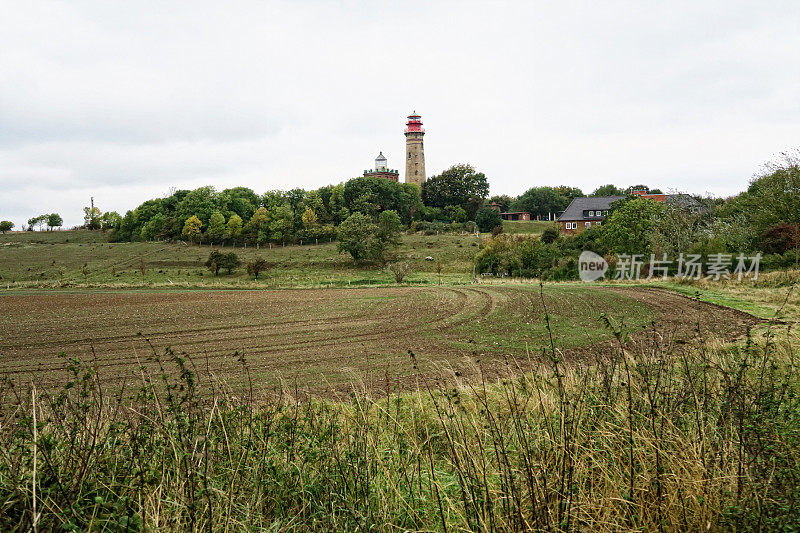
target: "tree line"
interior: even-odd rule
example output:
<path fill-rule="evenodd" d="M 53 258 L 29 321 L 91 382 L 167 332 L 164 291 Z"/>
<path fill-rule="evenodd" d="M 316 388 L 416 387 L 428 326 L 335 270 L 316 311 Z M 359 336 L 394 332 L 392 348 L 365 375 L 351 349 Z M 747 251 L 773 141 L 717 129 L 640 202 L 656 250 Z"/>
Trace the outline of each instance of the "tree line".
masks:
<path fill-rule="evenodd" d="M 209 186 L 191 190 L 179 190 L 166 197 L 146 201 L 114 222 L 110 240 L 115 241 L 166 240 L 185 240 L 196 243 L 246 243 L 255 244 L 307 242 L 336 239 L 339 226 L 356 214 L 379 226 L 382 214 L 391 210 L 404 227 L 415 221 L 445 221 L 462 223 L 474 219 L 477 211 L 485 202 L 489 191 L 487 177 L 469 165 L 455 165 L 441 174 L 433 177 L 420 189 L 417 185 L 400 183 L 373 177 L 359 177 L 340 184 L 309 190 L 297 188 L 286 191 L 274 190 L 259 195 L 249 188 L 239 187 L 219 191 Z M 87 213 L 87 226 L 105 227 L 99 209 L 97 213 Z"/>

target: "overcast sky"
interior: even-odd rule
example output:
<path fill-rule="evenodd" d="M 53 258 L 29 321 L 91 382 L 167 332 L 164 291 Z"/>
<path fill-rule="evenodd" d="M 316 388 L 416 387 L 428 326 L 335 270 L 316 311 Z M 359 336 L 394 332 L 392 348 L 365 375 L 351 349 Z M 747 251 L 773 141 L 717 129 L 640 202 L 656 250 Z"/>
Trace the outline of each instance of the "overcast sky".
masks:
<path fill-rule="evenodd" d="M 643 182 L 653 187 L 724 196 L 741 191 L 763 162 L 800 144 L 800 1 L 719 2 L 433 2 L 265 2 L 144 1 L 52 2 L 0 0 L 0 218 L 20 224 L 39 213 L 60 212 L 68 226 L 78 224 L 91 195 L 100 209 L 123 212 L 176 188 L 247 186 L 260 193 L 270 189 L 313 188 L 359 176 L 381 150 L 404 175 L 404 117 L 416 109 L 426 126 L 425 149 L 428 177 L 456 163 L 469 162 L 488 175 L 492 194 L 519 194 L 531 186 L 569 184 L 589 192 L 605 182 L 625 186 Z"/>

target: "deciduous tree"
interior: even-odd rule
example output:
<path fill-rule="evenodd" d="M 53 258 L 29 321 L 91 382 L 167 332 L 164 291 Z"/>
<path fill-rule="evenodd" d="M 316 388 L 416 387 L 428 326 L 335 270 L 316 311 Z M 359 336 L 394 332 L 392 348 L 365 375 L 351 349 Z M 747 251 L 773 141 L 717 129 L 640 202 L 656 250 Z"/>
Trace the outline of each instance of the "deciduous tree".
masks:
<path fill-rule="evenodd" d="M 595 197 L 618 196 L 624 196 L 625 194 L 621 189 L 612 184 L 607 184 L 599 187 L 592 192 L 590 196 Z"/>
<path fill-rule="evenodd" d="M 57 227 L 61 227 L 63 224 L 63 220 L 60 215 L 56 213 L 51 213 L 53 214 L 46 215 L 46 219 L 48 228 L 48 230 L 52 230 L 52 228 Z"/>
<path fill-rule="evenodd" d="M 621 254 L 649 254 L 652 250 L 652 233 L 658 219 L 665 214 L 665 205 L 649 199 L 633 198 L 629 200 L 622 200 L 613 203 L 611 213 L 602 228 L 604 233 L 600 241 L 610 253 Z"/>
<path fill-rule="evenodd" d="M 99 208 L 95 207 L 84 207 L 84 226 L 88 229 L 93 230 L 100 229 L 102 225 L 101 222 L 102 213 Z"/>
<path fill-rule="evenodd" d="M 489 186 L 486 176 L 482 173 L 476 171 L 474 167 L 468 164 L 459 164 L 452 166 L 440 174 L 429 178 L 422 187 L 422 199 L 425 205 L 442 208 L 449 206 L 460 206 L 466 211 L 468 219 L 473 219 L 477 211 L 483 204 L 489 193 Z"/>
<path fill-rule="evenodd" d="M 190 242 L 194 243 L 197 238 L 199 242 L 199 239 L 201 235 L 202 223 L 197 216 L 193 215 L 187 219 L 184 225 L 182 232 L 184 236 L 189 238 Z"/>
<path fill-rule="evenodd" d="M 224 239 L 226 231 L 225 220 L 224 216 L 220 211 L 216 211 L 211 215 L 206 233 L 208 241 L 214 243 L 220 242 Z"/>
<path fill-rule="evenodd" d="M 490 207 L 485 207 L 478 210 L 475 217 L 475 221 L 480 232 L 490 232 L 497 226 L 502 226 L 503 222 L 499 212 L 495 209 Z"/>
<path fill-rule="evenodd" d="M 117 212 L 113 211 L 109 211 L 104 213 L 101 217 L 100 224 L 101 222 L 101 228 L 103 231 L 112 230 L 116 228 L 121 224 L 122 218 Z"/>
<path fill-rule="evenodd" d="M 242 264 L 236 253 L 231 252 L 224 254 L 221 258 L 222 263 L 221 267 L 225 269 L 229 275 Z"/>
<path fill-rule="evenodd" d="M 226 232 L 226 237 L 234 242 L 238 240 L 241 235 L 242 231 L 242 218 L 237 214 L 233 214 L 229 219 L 227 223 Z"/>
<path fill-rule="evenodd" d="M 557 191 L 555 188 L 543 186 L 531 188 L 521 195 L 511 207 L 512 211 L 525 211 L 530 213 L 534 217 L 538 216 L 545 219 L 550 213 L 556 215 L 563 211 L 570 204 L 570 199 Z"/>
<path fill-rule="evenodd" d="M 223 268 L 224 258 L 224 254 L 217 250 L 212 250 L 210 253 L 205 265 L 216 277 L 218 274 L 220 269 Z"/>
<path fill-rule="evenodd" d="M 369 216 L 357 212 L 352 215 L 339 226 L 338 237 L 338 249 L 340 253 L 345 252 L 350 253 L 355 262 L 370 261 L 377 261 L 385 259 L 387 253 L 396 247 L 401 243 L 400 231 L 402 224 L 398 215 L 393 211 L 386 211 L 381 214 L 378 224 L 373 223 Z"/>
<path fill-rule="evenodd" d="M 264 259 L 259 257 L 250 262 L 246 264 L 247 273 L 252 276 L 257 280 L 260 273 L 264 272 L 270 269 L 271 267 L 268 262 Z"/>

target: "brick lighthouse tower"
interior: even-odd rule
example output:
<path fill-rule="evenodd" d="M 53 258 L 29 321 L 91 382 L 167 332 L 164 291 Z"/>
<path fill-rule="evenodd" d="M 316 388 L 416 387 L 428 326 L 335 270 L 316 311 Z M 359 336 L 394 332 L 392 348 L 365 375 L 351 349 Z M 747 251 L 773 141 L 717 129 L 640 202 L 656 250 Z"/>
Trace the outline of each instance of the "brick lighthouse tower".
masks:
<path fill-rule="evenodd" d="M 406 159 L 406 164 L 405 183 L 415 183 L 421 187 L 426 180 L 423 138 L 425 131 L 422 125 L 421 116 L 415 112 L 409 116 L 405 131 L 407 156 Z"/>

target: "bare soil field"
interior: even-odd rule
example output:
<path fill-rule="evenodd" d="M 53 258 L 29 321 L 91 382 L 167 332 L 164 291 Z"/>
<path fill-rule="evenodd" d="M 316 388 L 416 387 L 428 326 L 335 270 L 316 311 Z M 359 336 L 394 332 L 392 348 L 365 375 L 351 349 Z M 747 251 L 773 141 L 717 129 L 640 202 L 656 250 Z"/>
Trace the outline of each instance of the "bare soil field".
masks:
<path fill-rule="evenodd" d="M 20 382 L 34 382 L 44 386 L 59 386 L 70 378 L 64 367 L 74 358 L 96 365 L 99 378 L 110 386 L 136 387 L 145 372 L 156 380 L 164 368 L 169 373 L 176 367 L 164 351 L 169 347 L 199 373 L 212 374 L 236 389 L 247 388 L 250 380 L 256 392 L 268 393 L 281 387 L 325 395 L 346 391 L 353 385 L 382 390 L 415 386 L 420 380 L 443 371 L 467 377 L 481 371 L 491 375 L 507 369 L 509 359 L 526 360 L 550 345 L 539 287 L 478 285 L 455 287 L 414 287 L 351 289 L 163 292 L 98 292 L 7 294 L 0 297 L 0 373 Z M 586 357 L 599 350 L 608 350 L 612 336 L 601 317 L 603 313 L 635 338 L 687 342 L 699 336 L 737 337 L 758 320 L 744 313 L 695 301 L 667 291 L 634 288 L 610 289 L 569 286 L 546 286 L 543 295 L 551 321 L 556 347 L 572 357 Z"/>

